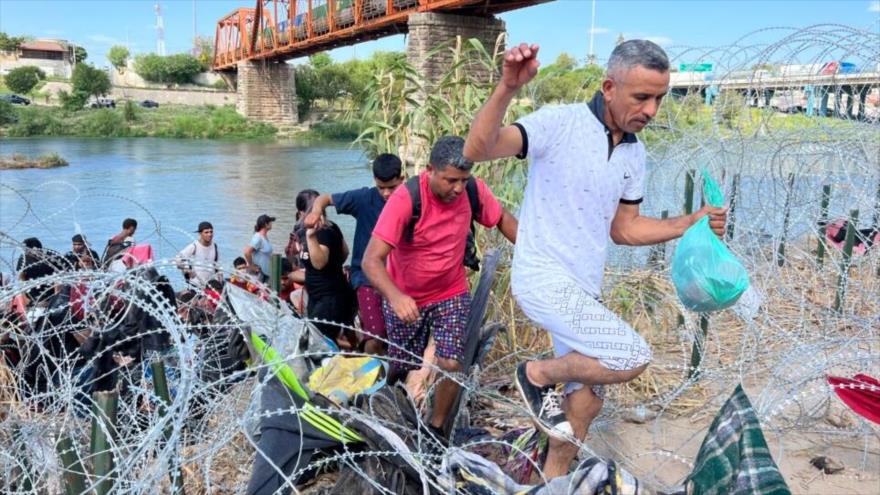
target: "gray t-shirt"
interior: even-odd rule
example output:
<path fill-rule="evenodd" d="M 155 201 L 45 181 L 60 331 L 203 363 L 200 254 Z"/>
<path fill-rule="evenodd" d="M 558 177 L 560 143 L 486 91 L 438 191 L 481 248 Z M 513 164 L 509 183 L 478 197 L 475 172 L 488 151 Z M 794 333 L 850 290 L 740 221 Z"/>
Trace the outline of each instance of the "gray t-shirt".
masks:
<path fill-rule="evenodd" d="M 255 232 L 251 240 L 250 245 L 255 250 L 252 256 L 254 263 L 258 265 L 263 273 L 263 274 L 268 276 L 270 272 L 270 261 L 273 250 L 272 246 L 268 239 L 258 232 Z"/>

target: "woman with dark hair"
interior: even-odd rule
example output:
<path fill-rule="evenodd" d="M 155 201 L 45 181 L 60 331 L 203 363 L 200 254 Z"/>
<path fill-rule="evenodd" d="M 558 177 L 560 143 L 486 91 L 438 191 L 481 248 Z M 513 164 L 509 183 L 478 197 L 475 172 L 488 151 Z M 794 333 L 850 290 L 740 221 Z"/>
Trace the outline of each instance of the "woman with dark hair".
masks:
<path fill-rule="evenodd" d="M 244 251 L 244 257 L 248 264 L 248 270 L 255 274 L 260 274 L 263 281 L 267 280 L 270 272 L 270 261 L 273 250 L 272 246 L 268 238 L 268 233 L 272 228 L 272 224 L 277 218 L 264 214 L 258 217 L 254 230 L 254 234 L 249 244 Z"/>
<path fill-rule="evenodd" d="M 351 327 L 354 322 L 354 295 L 343 269 L 349 250 L 339 226 L 323 217 L 321 222 L 313 228 L 305 229 L 305 240 L 300 253 L 300 261 L 305 270 L 305 285 L 308 296 L 307 314 L 309 318 L 331 322 Z M 356 337 L 352 331 L 330 323 L 317 323 L 318 328 L 328 337 L 335 341 L 343 347 L 352 348 L 356 347 Z M 312 198 L 304 212 L 311 212 Z"/>
<path fill-rule="evenodd" d="M 289 240 L 285 250 L 285 254 L 295 271 L 302 268 L 299 257 L 300 253 L 305 245 L 305 229 L 303 225 L 303 221 L 310 206 L 319 195 L 319 192 L 313 189 L 306 189 L 299 192 L 296 197 L 295 204 L 296 208 L 295 221 L 295 225 L 289 236 Z"/>

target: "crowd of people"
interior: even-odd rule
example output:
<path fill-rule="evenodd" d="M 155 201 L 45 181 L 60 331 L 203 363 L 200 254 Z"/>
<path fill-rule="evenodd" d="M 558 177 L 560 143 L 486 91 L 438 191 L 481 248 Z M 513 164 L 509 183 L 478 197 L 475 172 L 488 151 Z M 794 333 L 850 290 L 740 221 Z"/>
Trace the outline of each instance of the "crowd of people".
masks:
<path fill-rule="evenodd" d="M 449 373 L 460 371 L 470 299 L 465 265 L 473 266 L 473 225 L 496 229 L 515 246 L 512 270 L 512 292 L 523 311 L 538 326 L 550 332 L 555 358 L 525 362 L 516 369 L 514 382 L 538 425 L 552 438 L 544 472 L 549 477 L 564 474 L 577 450 L 572 439 L 582 440 L 604 402 L 604 385 L 633 380 L 646 368 L 652 357 L 650 346 L 634 330 L 601 303 L 601 287 L 609 239 L 621 245 L 648 245 L 675 239 L 706 214 L 715 233 L 723 233 L 726 211 L 708 206 L 691 215 L 661 220 L 640 215 L 645 181 L 645 146 L 635 137 L 656 114 L 669 85 L 669 61 L 661 48 L 650 41 L 632 40 L 619 44 L 611 55 L 602 88 L 589 103 L 545 107 L 507 126 L 501 124 L 514 95 L 537 74 L 537 45 L 518 45 L 505 52 L 501 81 L 473 122 L 467 137 L 445 136 L 434 142 L 424 172 L 407 180 L 400 158 L 382 153 L 372 161 L 373 184 L 349 191 L 325 193 L 306 188 L 295 196 L 296 225 L 283 252 L 278 297 L 300 315 L 313 320 L 324 335 L 342 348 L 386 357 L 401 374 L 422 367 L 431 340 L 435 366 Z M 264 213 L 256 219 L 252 239 L 233 263 L 234 273 L 226 280 L 220 267 L 225 261 L 214 241 L 211 222 L 198 224 L 198 237 L 175 257 L 188 286 L 176 294 L 177 301 L 202 301 L 184 305 L 179 314 L 189 322 L 210 318 L 225 282 L 256 292 L 265 291 L 275 250 L 268 237 L 277 218 Z M 152 255 L 138 250 L 133 238 L 138 222 L 126 218 L 120 233 L 110 238 L 100 258 L 81 235 L 73 236 L 71 252 L 64 256 L 51 254 L 37 239 L 26 239 L 18 266 L 20 281 L 37 280 L 62 269 L 129 269 Z M 474 162 L 513 157 L 531 160 L 520 220 L 507 211 L 482 180 L 471 175 Z M 438 437 L 458 390 L 456 382 L 439 378 L 428 423 Z M 325 215 L 330 207 L 357 220 L 351 250 L 339 227 Z M 28 304 L 40 304 L 53 294 L 53 287 L 46 283 L 27 290 Z"/>

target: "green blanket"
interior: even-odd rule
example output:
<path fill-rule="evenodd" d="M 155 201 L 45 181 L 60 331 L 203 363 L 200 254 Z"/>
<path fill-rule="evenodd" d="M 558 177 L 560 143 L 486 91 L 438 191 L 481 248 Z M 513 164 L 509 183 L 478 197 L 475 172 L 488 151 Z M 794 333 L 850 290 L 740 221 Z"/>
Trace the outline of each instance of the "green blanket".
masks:
<path fill-rule="evenodd" d="M 790 491 L 771 455 L 754 410 L 742 388 L 740 384 L 716 416 L 704 440 L 696 459 L 694 470 L 688 478 L 693 495 L 789 495 Z"/>

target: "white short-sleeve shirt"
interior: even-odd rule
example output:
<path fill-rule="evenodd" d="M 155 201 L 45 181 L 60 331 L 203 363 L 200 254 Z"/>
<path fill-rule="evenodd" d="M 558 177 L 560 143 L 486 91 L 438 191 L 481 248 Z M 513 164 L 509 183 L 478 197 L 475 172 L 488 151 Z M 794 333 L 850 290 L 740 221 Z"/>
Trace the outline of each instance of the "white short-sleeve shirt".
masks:
<path fill-rule="evenodd" d="M 523 294 L 557 282 L 561 276 L 571 278 L 593 296 L 600 296 L 612 221 L 621 202 L 635 204 L 641 202 L 643 194 L 646 156 L 644 146 L 631 134 L 627 134 L 609 156 L 609 136 L 606 128 L 587 103 L 558 106 L 546 106 L 517 122 L 524 134 L 524 150 L 530 159 L 528 178 L 521 210 L 512 270 L 512 287 L 514 294 Z M 604 104 L 594 98 L 593 105 L 604 114 Z"/>

